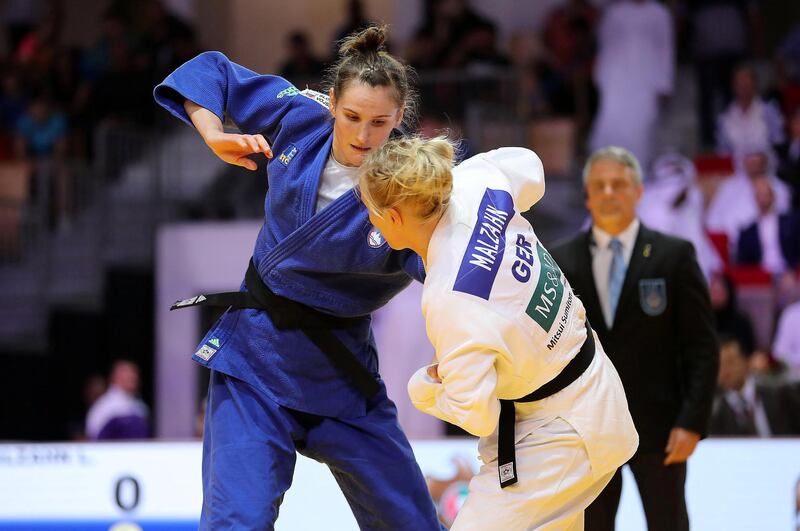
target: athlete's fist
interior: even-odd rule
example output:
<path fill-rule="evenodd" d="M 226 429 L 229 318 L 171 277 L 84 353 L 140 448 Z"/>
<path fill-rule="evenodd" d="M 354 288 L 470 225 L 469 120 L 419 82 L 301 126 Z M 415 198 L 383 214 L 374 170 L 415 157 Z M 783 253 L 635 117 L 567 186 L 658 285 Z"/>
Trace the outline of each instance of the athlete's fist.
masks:
<path fill-rule="evenodd" d="M 441 383 L 441 379 L 438 374 L 438 363 L 434 363 L 436 364 L 429 365 L 427 368 L 427 373 L 430 378 L 439 383 Z"/>

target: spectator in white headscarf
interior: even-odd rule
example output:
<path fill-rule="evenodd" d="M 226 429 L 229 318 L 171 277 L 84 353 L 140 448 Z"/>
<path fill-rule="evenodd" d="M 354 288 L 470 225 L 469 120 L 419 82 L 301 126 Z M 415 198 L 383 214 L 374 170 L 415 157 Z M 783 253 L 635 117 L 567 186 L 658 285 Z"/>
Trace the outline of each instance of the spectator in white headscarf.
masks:
<path fill-rule="evenodd" d="M 653 164 L 652 179 L 646 183 L 637 211 L 642 222 L 649 227 L 690 241 L 694 245 L 699 264 L 707 280 L 714 273 L 721 272 L 723 263 L 705 232 L 703 225 L 704 203 L 703 194 L 696 184 L 696 170 L 691 160 L 675 152 L 660 156 Z"/>

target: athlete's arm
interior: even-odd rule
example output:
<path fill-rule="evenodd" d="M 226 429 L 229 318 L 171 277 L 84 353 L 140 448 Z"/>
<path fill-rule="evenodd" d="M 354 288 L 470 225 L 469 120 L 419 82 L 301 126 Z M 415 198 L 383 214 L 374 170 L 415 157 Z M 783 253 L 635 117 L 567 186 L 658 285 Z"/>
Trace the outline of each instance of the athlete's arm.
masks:
<path fill-rule="evenodd" d="M 279 76 L 259 74 L 233 62 L 219 52 L 204 52 L 180 66 L 153 90 L 156 102 L 182 121 L 192 123 L 185 107 L 185 101 L 189 100 L 210 111 L 222 122 L 227 115 L 241 132 L 248 134 L 262 134 L 267 138 L 275 138 L 283 119 L 300 93 L 292 84 Z"/>
<path fill-rule="evenodd" d="M 451 296 L 441 296 L 431 303 L 426 312 L 426 325 L 429 337 L 436 350 L 437 365 L 424 367 L 418 370 L 409 381 L 408 390 L 412 403 L 422 411 L 459 426 L 476 436 L 487 436 L 493 432 L 499 420 L 500 403 L 496 393 L 497 380 L 496 363 L 498 359 L 507 356 L 502 335 L 506 324 L 496 315 L 487 314 L 485 305 L 468 299 L 461 295 Z"/>
<path fill-rule="evenodd" d="M 516 208 L 521 212 L 525 212 L 543 197 L 545 189 L 545 179 L 542 162 L 535 152 L 525 148 L 513 147 L 506 147 L 493 150 L 480 156 L 503 172 L 511 184 L 511 191 Z"/>
<path fill-rule="evenodd" d="M 259 134 L 254 135 L 225 133 L 221 119 L 212 112 L 189 100 L 185 100 L 184 108 L 189 118 L 209 148 L 222 160 L 228 163 L 244 167 L 254 171 L 257 167 L 256 163 L 246 156 L 256 153 L 263 153 L 270 159 L 273 155 L 270 147 L 263 135 Z"/>

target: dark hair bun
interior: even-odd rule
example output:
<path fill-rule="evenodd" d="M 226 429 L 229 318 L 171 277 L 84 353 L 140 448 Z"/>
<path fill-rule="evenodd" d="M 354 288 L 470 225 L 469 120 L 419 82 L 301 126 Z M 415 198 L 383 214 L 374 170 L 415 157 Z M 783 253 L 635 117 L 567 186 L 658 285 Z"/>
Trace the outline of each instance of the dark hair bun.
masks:
<path fill-rule="evenodd" d="M 350 35 L 340 41 L 339 50 L 339 55 L 342 57 L 353 55 L 368 55 L 375 54 L 380 51 L 384 51 L 387 32 L 387 25 L 372 25 L 361 31 Z"/>

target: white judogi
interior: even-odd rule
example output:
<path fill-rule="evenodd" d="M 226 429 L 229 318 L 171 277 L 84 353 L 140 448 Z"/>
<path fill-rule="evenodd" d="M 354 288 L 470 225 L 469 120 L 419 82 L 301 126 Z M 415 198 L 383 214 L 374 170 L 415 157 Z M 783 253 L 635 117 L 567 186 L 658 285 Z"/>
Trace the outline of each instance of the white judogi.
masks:
<path fill-rule="evenodd" d="M 610 5 L 603 16 L 598 31 L 599 50 L 594 71 L 594 77 L 600 93 L 598 114 L 593 126 L 589 142 L 591 151 L 610 145 L 625 147 L 635 154 L 644 169 L 648 167 L 651 155 L 653 129 L 658 117 L 658 96 L 672 94 L 674 78 L 674 42 L 671 16 L 665 6 L 650 0 L 642 2 L 624 1 Z"/>
<path fill-rule="evenodd" d="M 545 189 L 541 162 L 533 152 L 522 148 L 504 148 L 470 158 L 455 169 L 451 202 L 433 234 L 428 251 L 428 270 L 423 292 L 422 307 L 429 337 L 435 348 L 441 384 L 431 379 L 423 367 L 409 381 L 409 394 L 416 407 L 481 437 L 479 448 L 484 465 L 470 483 L 470 494 L 451 529 L 559 529 L 582 528 L 583 509 L 598 495 L 616 469 L 634 454 L 638 441 L 619 376 L 595 337 L 597 347 L 592 363 L 578 379 L 558 393 L 537 402 L 516 404 L 516 453 L 519 482 L 501 490 L 497 464 L 497 430 L 501 399 L 519 399 L 556 377 L 580 349 L 586 337 L 585 310 L 556 264 L 539 242 L 530 224 L 520 214 L 541 198 Z"/>

